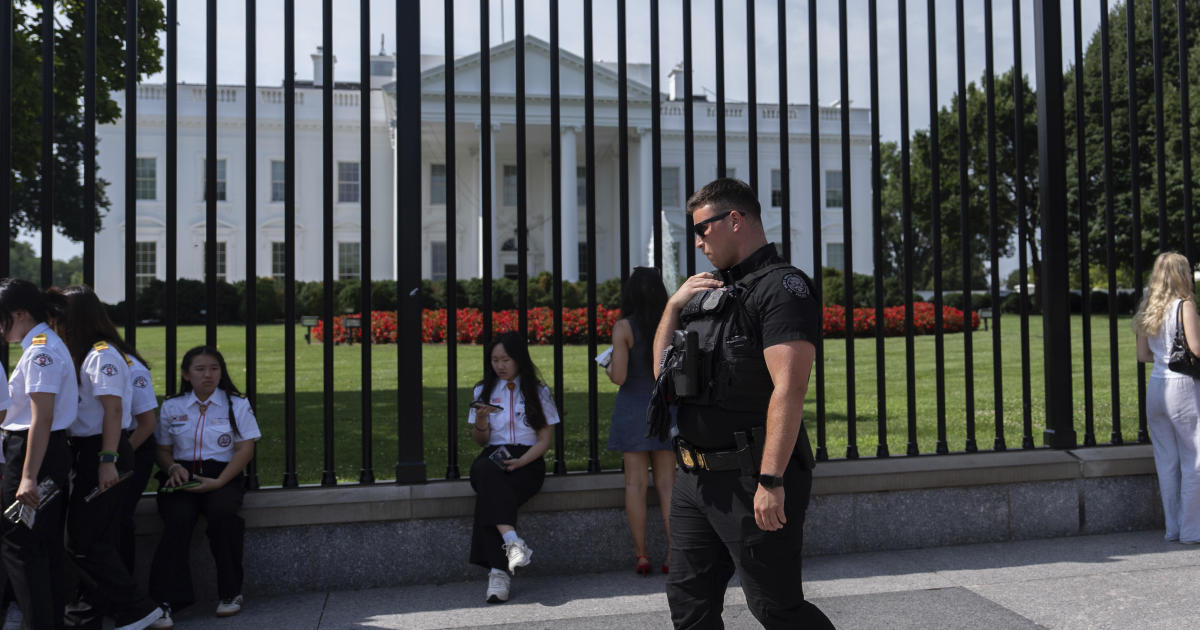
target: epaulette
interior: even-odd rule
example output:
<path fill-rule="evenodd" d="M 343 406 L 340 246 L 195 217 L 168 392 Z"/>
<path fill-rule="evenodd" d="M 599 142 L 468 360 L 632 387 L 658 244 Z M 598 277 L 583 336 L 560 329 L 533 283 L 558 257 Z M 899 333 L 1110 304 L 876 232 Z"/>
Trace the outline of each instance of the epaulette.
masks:
<path fill-rule="evenodd" d="M 30 344 L 36 346 L 41 346 L 45 345 L 47 337 L 44 333 L 35 336 Z"/>
<path fill-rule="evenodd" d="M 105 341 L 101 340 L 93 344 L 93 349 L 98 351 L 102 351 L 108 349 L 109 345 Z"/>

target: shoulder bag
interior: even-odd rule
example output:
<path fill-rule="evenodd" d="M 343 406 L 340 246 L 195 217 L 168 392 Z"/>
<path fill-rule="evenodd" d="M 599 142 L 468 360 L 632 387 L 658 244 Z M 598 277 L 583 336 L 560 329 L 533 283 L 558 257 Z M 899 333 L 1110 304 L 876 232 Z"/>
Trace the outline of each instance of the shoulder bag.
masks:
<path fill-rule="evenodd" d="M 1200 378 L 1200 358 L 1191 352 L 1188 346 L 1182 321 L 1182 300 L 1177 308 L 1177 325 L 1173 343 L 1170 351 L 1168 365 L 1169 369 L 1196 378 Z"/>

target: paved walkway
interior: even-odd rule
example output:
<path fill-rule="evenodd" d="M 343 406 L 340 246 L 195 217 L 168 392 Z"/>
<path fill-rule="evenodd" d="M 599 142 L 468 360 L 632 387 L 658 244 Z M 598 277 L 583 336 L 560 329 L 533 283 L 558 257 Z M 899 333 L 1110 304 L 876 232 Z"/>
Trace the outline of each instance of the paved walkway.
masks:
<path fill-rule="evenodd" d="M 968 629 L 1200 628 L 1200 547 L 1163 542 L 1160 531 L 807 558 L 805 592 L 825 611 L 839 629 Z M 485 578 L 472 582 L 385 589 L 310 593 L 249 599 L 243 614 L 223 621 L 209 616 L 212 604 L 194 607 L 179 616 L 176 628 L 224 630 L 394 628 L 418 629 L 487 627 L 532 630 L 543 628 L 670 628 L 663 575 L 642 578 L 630 572 L 515 579 L 513 597 L 506 605 L 484 604 Z M 727 593 L 725 619 L 727 628 L 760 628 L 746 608 L 741 590 L 733 585 Z"/>

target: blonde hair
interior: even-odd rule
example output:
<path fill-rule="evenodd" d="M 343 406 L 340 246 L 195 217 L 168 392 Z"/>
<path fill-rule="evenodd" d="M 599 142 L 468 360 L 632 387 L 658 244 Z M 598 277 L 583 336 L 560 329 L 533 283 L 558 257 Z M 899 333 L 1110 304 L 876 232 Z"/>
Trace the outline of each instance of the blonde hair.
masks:
<path fill-rule="evenodd" d="M 1189 261 L 1182 255 L 1174 251 L 1162 253 L 1156 258 L 1149 284 L 1142 297 L 1132 322 L 1133 331 L 1137 334 L 1148 337 L 1159 334 L 1166 313 L 1176 299 L 1193 300 L 1194 283 Z"/>

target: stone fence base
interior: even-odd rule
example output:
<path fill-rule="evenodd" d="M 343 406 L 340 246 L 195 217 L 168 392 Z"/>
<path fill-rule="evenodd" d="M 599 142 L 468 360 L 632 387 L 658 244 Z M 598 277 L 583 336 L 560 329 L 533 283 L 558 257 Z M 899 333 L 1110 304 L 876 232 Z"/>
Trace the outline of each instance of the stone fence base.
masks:
<path fill-rule="evenodd" d="M 1149 444 L 1061 451 L 1043 450 L 826 462 L 817 466 L 805 528 L 806 555 L 829 554 L 1106 533 L 1161 528 L 1163 517 Z M 468 481 L 439 481 L 413 487 L 382 483 L 366 487 L 271 489 L 247 494 L 243 514 L 247 522 L 245 562 L 246 594 L 360 588 L 482 579 L 483 570 L 467 563 L 474 495 Z M 623 511 L 624 477 L 618 472 L 592 475 L 577 474 L 547 478 L 542 491 L 523 508 L 518 529 L 534 551 L 533 563 L 520 574 L 549 575 L 633 569 L 634 553 Z M 145 498 L 138 509 L 139 563 L 143 580 L 161 528 L 152 497 Z M 201 522 L 193 542 L 193 567 L 199 597 L 215 599 L 215 577 Z M 655 568 L 664 560 L 666 543 L 655 495 L 650 489 L 648 545 Z"/>

